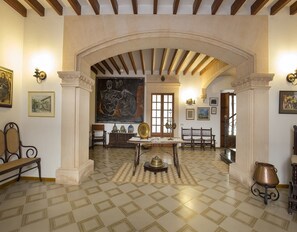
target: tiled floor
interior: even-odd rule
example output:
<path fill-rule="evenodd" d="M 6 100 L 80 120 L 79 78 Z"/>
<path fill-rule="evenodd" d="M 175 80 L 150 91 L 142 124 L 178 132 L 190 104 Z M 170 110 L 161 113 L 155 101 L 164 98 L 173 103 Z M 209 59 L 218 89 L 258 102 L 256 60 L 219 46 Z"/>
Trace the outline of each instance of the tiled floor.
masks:
<path fill-rule="evenodd" d="M 52 183 L 42 183 L 35 181 L 21 181 L 0 190 L 0 232 L 12 231 L 33 232 L 59 231 L 68 232 L 114 231 L 118 232 L 137 231 L 157 232 L 162 231 L 198 231 L 202 232 L 207 231 L 219 232 L 226 231 L 242 232 L 247 231 L 271 232 L 280 231 L 297 231 L 297 213 L 290 216 L 287 212 L 287 189 L 280 189 L 281 196 L 279 200 L 273 202 L 269 201 L 268 205 L 263 204 L 263 199 L 252 195 L 249 188 L 242 185 L 214 166 L 214 160 L 218 159 L 219 150 L 215 152 L 185 149 L 179 151 L 181 163 L 185 164 L 190 170 L 192 175 L 199 184 L 194 186 L 133 183 L 115 183 L 111 181 L 114 174 L 124 162 L 133 161 L 134 149 L 104 149 L 99 146 L 90 155 L 95 161 L 95 172 L 79 186 L 65 186 Z M 141 157 L 142 161 L 150 160 L 154 155 L 166 154 L 166 149 L 155 148 Z M 168 154 L 161 157 L 168 162 L 172 162 Z"/>

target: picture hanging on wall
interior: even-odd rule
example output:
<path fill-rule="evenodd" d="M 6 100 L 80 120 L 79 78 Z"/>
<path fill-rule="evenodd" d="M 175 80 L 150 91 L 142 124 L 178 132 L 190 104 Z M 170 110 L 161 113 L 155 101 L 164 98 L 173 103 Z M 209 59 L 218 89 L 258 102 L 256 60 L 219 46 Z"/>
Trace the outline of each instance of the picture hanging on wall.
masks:
<path fill-rule="evenodd" d="M 210 97 L 209 100 L 209 105 L 212 106 L 217 106 L 218 104 L 218 98 L 216 97 Z"/>
<path fill-rule="evenodd" d="M 211 114 L 217 114 L 217 107 L 211 107 Z"/>
<path fill-rule="evenodd" d="M 186 109 L 186 120 L 194 120 L 195 118 L 195 109 Z"/>
<path fill-rule="evenodd" d="M 280 91 L 279 94 L 279 113 L 282 114 L 297 114 L 297 91 Z"/>
<path fill-rule="evenodd" d="M 197 120 L 209 120 L 210 118 L 210 107 L 197 107 Z"/>
<path fill-rule="evenodd" d="M 55 92 L 49 91 L 29 91 L 28 94 L 28 116 L 31 117 L 54 117 L 55 115 Z"/>
<path fill-rule="evenodd" d="M 135 123 L 139 123 L 143 122 L 144 114 L 144 78 L 102 78 L 98 77 L 96 80 L 96 122 L 110 122 Z"/>
<path fill-rule="evenodd" d="M 10 108 L 12 107 L 13 89 L 13 71 L 9 69 L 2 67 L 0 67 L 0 107 L 5 107 Z"/>

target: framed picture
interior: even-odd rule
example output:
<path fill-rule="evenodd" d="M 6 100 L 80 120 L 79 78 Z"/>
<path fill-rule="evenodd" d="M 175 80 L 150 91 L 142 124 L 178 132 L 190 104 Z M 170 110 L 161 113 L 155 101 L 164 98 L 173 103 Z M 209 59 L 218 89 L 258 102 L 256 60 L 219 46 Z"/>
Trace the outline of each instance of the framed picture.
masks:
<path fill-rule="evenodd" d="M 209 120 L 210 118 L 210 107 L 197 107 L 197 120 Z"/>
<path fill-rule="evenodd" d="M 28 116 L 31 117 L 54 117 L 55 115 L 55 92 L 51 91 L 29 91 L 28 94 Z"/>
<path fill-rule="evenodd" d="M 210 97 L 209 100 L 209 105 L 212 106 L 217 106 L 218 104 L 218 97 Z"/>
<path fill-rule="evenodd" d="M 13 88 L 13 71 L 5 68 L 4 67 L 0 67 L 0 87 L 1 85 L 0 92 L 0 107 L 6 107 L 11 108 L 12 106 Z"/>
<path fill-rule="evenodd" d="M 193 109 L 186 109 L 186 120 L 194 120 L 195 118 L 195 110 Z"/>
<path fill-rule="evenodd" d="M 139 123 L 143 122 L 144 118 L 144 78 L 140 77 L 126 78 L 113 77 L 105 78 L 97 77 L 96 82 L 96 122 L 105 123 Z"/>
<path fill-rule="evenodd" d="M 297 91 L 280 91 L 279 94 L 279 113 L 282 114 L 297 114 Z"/>
<path fill-rule="evenodd" d="M 217 114 L 217 107 L 211 107 L 211 114 Z"/>

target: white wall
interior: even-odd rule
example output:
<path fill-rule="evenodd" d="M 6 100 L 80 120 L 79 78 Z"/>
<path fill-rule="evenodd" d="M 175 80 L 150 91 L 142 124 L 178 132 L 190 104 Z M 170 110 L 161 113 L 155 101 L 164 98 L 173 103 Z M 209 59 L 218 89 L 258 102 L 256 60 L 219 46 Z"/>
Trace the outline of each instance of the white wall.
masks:
<path fill-rule="evenodd" d="M 21 114 L 20 116 L 21 108 L 21 95 L 20 95 L 22 83 L 23 51 L 24 25 L 24 20 L 22 16 L 18 14 L 10 7 L 3 1 L 0 1 L 0 25 L 1 31 L 0 36 L 0 66 L 13 70 L 13 99 L 12 108 L 4 108 L 0 107 L 0 128 L 3 130 L 4 125 L 9 121 L 14 121 L 20 124 Z"/>
<path fill-rule="evenodd" d="M 269 18 L 269 73 L 276 73 L 272 82 L 271 81 L 271 86 L 269 98 L 269 113 L 270 117 L 269 126 L 269 162 L 273 164 L 278 170 L 278 175 L 280 182 L 287 185 L 291 177 L 291 172 L 290 159 L 293 152 L 292 148 L 293 146 L 293 125 L 297 125 L 297 114 L 278 114 L 279 98 L 279 90 L 297 91 L 297 86 L 293 86 L 286 81 L 286 75 L 289 73 L 294 72 L 297 67 L 297 45 L 296 41 L 297 33 L 296 29 L 297 21 L 297 17 L 287 16 L 279 16 L 274 16 Z"/>
<path fill-rule="evenodd" d="M 62 70 L 62 54 L 63 42 L 64 18 L 58 15 L 54 12 L 47 11 L 47 17 L 41 17 L 32 11 L 28 11 L 28 17 L 24 18 L 18 14 L 9 6 L 4 2 L 0 0 L 0 25 L 1 29 L 0 44 L 0 65 L 13 70 L 14 71 L 13 92 L 13 108 L 0 108 L 0 129 L 9 121 L 14 121 L 18 123 L 20 128 L 22 142 L 26 145 L 33 145 L 37 147 L 41 158 L 42 176 L 48 178 L 54 178 L 56 169 L 60 167 L 61 153 L 61 92 L 60 79 L 56 72 Z M 34 117 L 28 117 L 28 91 L 55 91 L 55 117 L 48 118 Z M 35 68 L 39 68 L 47 72 L 47 79 L 39 85 L 33 76 Z M 33 170 L 23 175 L 34 176 L 38 176 L 37 170 Z"/>

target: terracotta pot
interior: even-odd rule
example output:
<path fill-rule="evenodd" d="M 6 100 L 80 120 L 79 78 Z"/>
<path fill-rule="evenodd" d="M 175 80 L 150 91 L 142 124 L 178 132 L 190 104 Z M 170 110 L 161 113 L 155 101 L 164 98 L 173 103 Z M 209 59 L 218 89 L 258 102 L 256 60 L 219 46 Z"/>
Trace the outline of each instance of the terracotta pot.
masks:
<path fill-rule="evenodd" d="M 257 183 L 261 185 L 273 186 L 273 187 L 279 184 L 279 180 L 277 174 L 277 170 L 272 164 L 266 163 L 256 162 L 255 165 L 256 165 L 253 177 L 253 180 Z"/>

